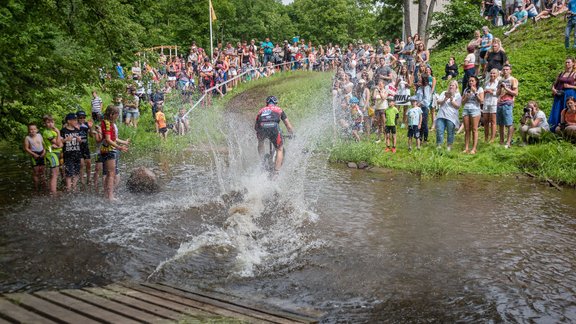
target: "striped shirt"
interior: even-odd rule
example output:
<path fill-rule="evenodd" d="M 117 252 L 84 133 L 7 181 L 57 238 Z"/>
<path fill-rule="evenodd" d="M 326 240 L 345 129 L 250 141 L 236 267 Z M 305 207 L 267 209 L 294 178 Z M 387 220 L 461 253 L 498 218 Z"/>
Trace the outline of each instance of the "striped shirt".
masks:
<path fill-rule="evenodd" d="M 95 97 L 91 102 L 91 111 L 94 113 L 101 113 L 103 103 L 100 97 Z"/>

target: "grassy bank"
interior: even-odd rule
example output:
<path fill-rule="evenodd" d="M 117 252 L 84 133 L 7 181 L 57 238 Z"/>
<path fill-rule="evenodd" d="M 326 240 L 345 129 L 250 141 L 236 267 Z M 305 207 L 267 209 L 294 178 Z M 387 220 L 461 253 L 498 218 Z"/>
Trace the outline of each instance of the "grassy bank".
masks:
<path fill-rule="evenodd" d="M 343 141 L 335 145 L 331 155 L 331 161 L 366 161 L 371 165 L 408 171 L 427 177 L 461 174 L 509 175 L 521 172 L 528 172 L 541 179 L 550 179 L 556 182 L 572 186 L 576 185 L 576 148 L 571 144 L 558 139 L 551 135 L 546 137 L 540 144 L 523 147 L 514 146 L 507 150 L 497 144 L 484 144 L 483 139 L 483 129 L 480 129 L 479 152 L 475 155 L 462 154 L 464 138 L 463 134 L 457 135 L 453 151 L 436 150 L 434 131 L 430 133 L 430 144 L 425 145 L 421 151 L 407 152 L 407 131 L 398 129 L 398 150 L 397 154 L 385 153 L 383 143 L 375 144 L 373 140 L 360 142 Z M 524 106 L 531 100 L 536 100 L 548 117 L 553 101 L 550 88 L 556 77 L 563 68 L 564 59 L 575 52 L 565 50 L 563 34 L 565 21 L 557 18 L 541 21 L 535 26 L 531 21 L 508 37 L 504 37 L 502 28 L 493 28 L 492 33 L 503 41 L 503 46 L 513 67 L 513 74 L 520 82 L 520 91 L 514 111 L 515 121 L 519 121 Z M 450 56 L 455 56 L 457 63 L 461 63 L 466 55 L 465 50 L 468 39 L 441 50 L 432 50 L 430 62 L 437 78 L 437 93 L 446 90 L 449 83 L 440 79 L 444 74 L 444 67 Z M 519 132 L 515 136 L 515 143 L 520 143 Z"/>

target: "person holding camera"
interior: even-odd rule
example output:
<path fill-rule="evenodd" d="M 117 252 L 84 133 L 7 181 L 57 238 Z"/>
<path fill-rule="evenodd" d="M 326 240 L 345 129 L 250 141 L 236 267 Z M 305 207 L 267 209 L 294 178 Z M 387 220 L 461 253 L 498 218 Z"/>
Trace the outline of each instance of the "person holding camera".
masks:
<path fill-rule="evenodd" d="M 566 106 L 567 98 L 576 96 L 576 74 L 574 71 L 574 59 L 568 57 L 565 61 L 565 70 L 558 75 L 551 88 L 554 100 L 548 121 L 552 132 L 556 132 L 556 127 L 559 125 L 561 117 L 561 113 Z"/>
<path fill-rule="evenodd" d="M 556 133 L 565 137 L 566 138 L 576 138 L 576 99 L 573 97 L 569 97 L 566 102 L 566 107 L 561 113 L 561 121 L 559 127 L 556 128 Z"/>
<path fill-rule="evenodd" d="M 455 130 L 459 128 L 459 109 L 462 103 L 462 98 L 458 89 L 458 84 L 457 80 L 450 81 L 448 90 L 441 93 L 437 101 L 439 108 L 436 120 L 436 135 L 437 147 L 441 148 L 444 138 L 444 132 L 447 131 L 447 150 L 450 151 L 455 138 Z"/>
<path fill-rule="evenodd" d="M 512 66 L 508 64 L 505 64 L 502 70 L 503 74 L 502 78 L 499 82 L 497 91 L 498 99 L 497 110 L 496 114 L 497 120 L 497 124 L 499 129 L 500 145 L 506 145 L 504 146 L 507 150 L 511 145 L 514 130 L 513 119 L 513 108 L 515 99 L 519 92 L 518 84 L 518 80 L 511 75 Z M 506 142 L 504 142 L 504 127 L 507 127 L 507 137 Z"/>
<path fill-rule="evenodd" d="M 261 44 L 261 46 L 264 50 L 264 55 L 263 64 L 266 65 L 268 61 L 273 61 L 273 52 L 274 46 L 273 44 L 267 36 L 264 43 L 263 41 Z"/>
<path fill-rule="evenodd" d="M 524 113 L 521 119 L 521 125 L 522 125 L 520 130 L 523 143 L 522 142 L 522 146 L 526 145 L 529 137 L 534 139 L 538 139 L 544 131 L 549 131 L 550 129 L 544 112 L 540 110 L 538 104 L 534 101 L 530 101 L 524 109 Z"/>

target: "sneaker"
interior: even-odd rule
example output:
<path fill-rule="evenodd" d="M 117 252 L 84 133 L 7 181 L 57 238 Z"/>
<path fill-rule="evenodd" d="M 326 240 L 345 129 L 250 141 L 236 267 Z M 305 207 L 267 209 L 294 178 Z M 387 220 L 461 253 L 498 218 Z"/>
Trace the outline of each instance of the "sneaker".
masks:
<path fill-rule="evenodd" d="M 446 149 L 447 151 L 451 151 L 451 147 L 447 147 Z"/>
<path fill-rule="evenodd" d="M 510 147 L 511 146 L 507 144 L 505 145 L 504 146 L 505 149 L 509 149 Z"/>
<path fill-rule="evenodd" d="M 412 147 L 408 147 L 408 150 L 409 152 L 412 151 Z"/>
<path fill-rule="evenodd" d="M 396 149 L 394 146 L 391 151 L 393 152 L 391 153 L 396 153 Z"/>
<path fill-rule="evenodd" d="M 381 142 L 381 140 L 376 140 L 375 143 L 377 144 Z"/>
<path fill-rule="evenodd" d="M 390 152 L 390 148 L 388 147 L 387 146 L 384 150 L 384 152 Z"/>

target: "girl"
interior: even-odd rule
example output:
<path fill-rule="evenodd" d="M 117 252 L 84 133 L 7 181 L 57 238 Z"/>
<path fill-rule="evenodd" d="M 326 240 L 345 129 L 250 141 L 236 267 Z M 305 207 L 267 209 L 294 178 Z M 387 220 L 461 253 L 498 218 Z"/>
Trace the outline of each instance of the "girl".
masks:
<path fill-rule="evenodd" d="M 468 86 L 464 91 L 462 102 L 464 104 L 463 117 L 465 132 L 465 148 L 463 152 L 464 153 L 476 154 L 478 138 L 478 129 L 481 113 L 480 107 L 484 100 L 484 92 L 483 88 L 479 86 L 479 79 L 475 76 L 471 76 L 469 80 Z M 472 137 L 472 148 L 470 151 L 469 149 L 471 137 Z"/>
<path fill-rule="evenodd" d="M 116 181 L 118 167 L 117 163 L 118 163 L 119 152 L 127 152 L 129 142 L 121 140 L 117 138 L 117 128 L 115 123 L 119 115 L 119 111 L 117 107 L 111 105 L 107 107 L 101 126 L 103 137 L 103 142 L 100 149 L 100 153 L 104 164 L 104 169 L 106 172 L 104 180 L 104 190 L 106 198 L 112 201 L 116 200 L 114 196 L 114 188 Z"/>

